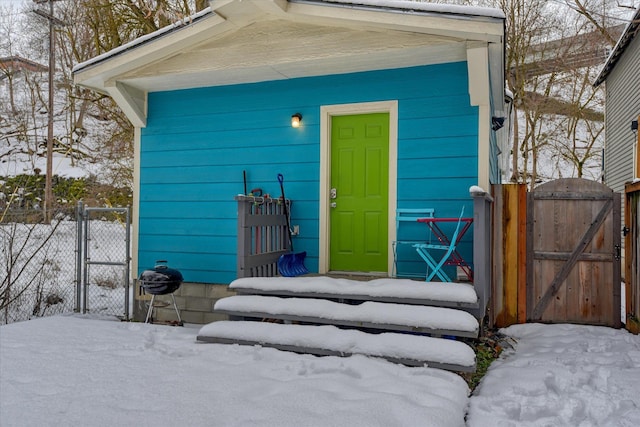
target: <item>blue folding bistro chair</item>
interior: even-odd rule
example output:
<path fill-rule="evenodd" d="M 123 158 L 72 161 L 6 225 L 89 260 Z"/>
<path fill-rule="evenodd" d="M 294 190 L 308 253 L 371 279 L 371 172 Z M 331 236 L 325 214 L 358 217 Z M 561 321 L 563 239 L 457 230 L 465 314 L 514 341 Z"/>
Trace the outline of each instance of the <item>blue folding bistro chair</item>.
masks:
<path fill-rule="evenodd" d="M 398 208 L 396 211 L 396 239 L 393 243 L 393 248 L 394 260 L 392 277 L 414 277 L 416 275 L 406 271 L 400 272 L 398 267 L 399 261 L 399 248 L 405 244 L 408 249 L 415 244 L 424 242 L 426 240 L 421 238 L 408 240 L 407 237 L 414 235 L 417 229 L 422 227 L 418 224 L 417 220 L 421 218 L 434 218 L 434 208 Z"/>
<path fill-rule="evenodd" d="M 448 241 L 441 241 L 437 243 L 421 243 L 413 245 L 420 257 L 424 260 L 427 265 L 426 281 L 431 281 L 436 275 L 442 282 L 450 282 L 452 281 L 442 268 L 455 250 L 457 241 L 461 226 L 464 213 L 464 207 L 463 207 L 453 235 Z M 444 251 L 444 253 L 439 261 L 436 260 L 430 251 Z"/>

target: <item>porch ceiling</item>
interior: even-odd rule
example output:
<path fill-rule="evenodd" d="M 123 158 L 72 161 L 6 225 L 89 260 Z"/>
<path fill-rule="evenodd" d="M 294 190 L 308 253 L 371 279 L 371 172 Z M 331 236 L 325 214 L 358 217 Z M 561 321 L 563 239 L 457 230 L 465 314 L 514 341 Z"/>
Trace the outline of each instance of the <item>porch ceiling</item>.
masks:
<path fill-rule="evenodd" d="M 112 77 L 116 80 L 147 92 L 171 89 L 265 81 L 311 76 L 420 65 L 447 62 L 466 59 L 466 45 L 463 40 L 441 36 L 428 36 L 391 30 L 379 31 L 339 27 L 330 27 L 275 19 L 250 24 L 240 32 L 225 33 L 214 39 L 192 46 L 142 67 Z"/>

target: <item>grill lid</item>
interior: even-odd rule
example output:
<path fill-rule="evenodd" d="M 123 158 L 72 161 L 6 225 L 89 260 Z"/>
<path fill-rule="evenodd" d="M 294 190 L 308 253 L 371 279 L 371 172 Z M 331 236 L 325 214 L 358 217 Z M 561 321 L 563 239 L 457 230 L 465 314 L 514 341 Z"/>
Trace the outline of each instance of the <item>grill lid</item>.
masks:
<path fill-rule="evenodd" d="M 149 269 L 142 272 L 139 279 L 141 287 L 151 294 L 166 294 L 171 293 L 178 289 L 184 279 L 180 271 L 167 267 L 167 260 L 159 260 L 153 269 Z"/>

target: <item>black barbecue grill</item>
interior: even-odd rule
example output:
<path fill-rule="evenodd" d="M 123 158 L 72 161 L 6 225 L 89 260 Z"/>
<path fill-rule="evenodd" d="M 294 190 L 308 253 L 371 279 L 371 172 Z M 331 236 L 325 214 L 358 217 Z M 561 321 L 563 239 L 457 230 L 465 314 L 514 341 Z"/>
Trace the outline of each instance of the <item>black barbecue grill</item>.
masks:
<path fill-rule="evenodd" d="M 152 295 L 145 321 L 147 324 L 151 318 L 154 305 L 155 295 L 171 295 L 173 301 L 173 305 L 177 315 L 179 324 L 182 324 L 180 314 L 176 304 L 175 298 L 173 294 L 182 284 L 183 278 L 182 274 L 177 270 L 168 267 L 166 260 L 159 260 L 153 269 L 146 270 L 142 272 L 139 279 L 140 285 L 144 292 Z"/>

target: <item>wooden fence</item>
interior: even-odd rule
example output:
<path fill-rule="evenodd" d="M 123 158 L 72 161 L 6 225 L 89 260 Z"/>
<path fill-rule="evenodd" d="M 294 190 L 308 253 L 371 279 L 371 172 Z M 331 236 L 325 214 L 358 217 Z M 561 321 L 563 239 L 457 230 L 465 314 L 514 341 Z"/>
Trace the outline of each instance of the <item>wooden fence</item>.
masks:
<path fill-rule="evenodd" d="M 495 262 L 493 264 L 494 273 L 493 290 L 489 316 L 490 324 L 500 327 L 526 322 L 526 204 L 527 186 L 523 184 L 494 185 L 494 205 L 493 249 Z"/>
<path fill-rule="evenodd" d="M 490 307 L 490 323 L 500 327 L 528 321 L 539 321 L 553 323 L 565 322 L 620 326 L 620 196 L 598 182 L 579 179 L 560 179 L 540 186 L 528 194 L 524 185 L 499 185 L 494 188 L 495 203 L 494 230 L 494 270 L 493 297 Z"/>
<path fill-rule="evenodd" d="M 625 279 L 626 301 L 626 324 L 628 329 L 635 333 L 640 333 L 640 182 L 636 182 L 627 185 L 625 189 L 625 226 L 624 230 L 625 242 Z"/>

